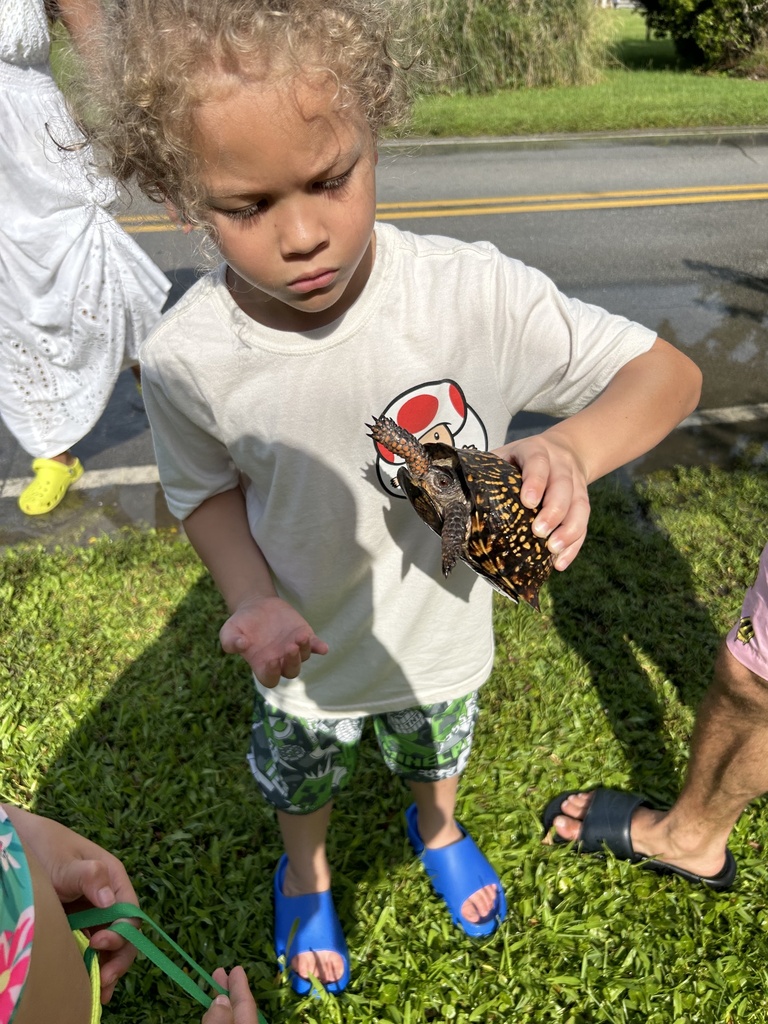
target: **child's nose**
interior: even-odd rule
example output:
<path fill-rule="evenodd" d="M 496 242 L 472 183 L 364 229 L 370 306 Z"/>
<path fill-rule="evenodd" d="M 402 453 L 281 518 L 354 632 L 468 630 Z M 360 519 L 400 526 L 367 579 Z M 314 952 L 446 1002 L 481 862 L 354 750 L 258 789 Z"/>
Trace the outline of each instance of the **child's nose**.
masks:
<path fill-rule="evenodd" d="M 318 216 L 314 204 L 301 201 L 291 205 L 290 209 L 283 210 L 278 225 L 281 249 L 284 256 L 309 254 L 326 242 L 328 237 L 323 219 Z"/>

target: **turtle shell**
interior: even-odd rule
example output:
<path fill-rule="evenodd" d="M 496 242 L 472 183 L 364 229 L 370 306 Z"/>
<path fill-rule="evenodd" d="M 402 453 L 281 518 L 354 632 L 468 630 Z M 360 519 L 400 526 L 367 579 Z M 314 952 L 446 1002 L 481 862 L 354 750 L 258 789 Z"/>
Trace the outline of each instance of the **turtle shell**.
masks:
<path fill-rule="evenodd" d="M 443 538 L 443 571 L 447 575 L 458 556 L 499 591 L 517 603 L 520 599 L 539 609 L 538 590 L 552 572 L 552 560 L 544 539 L 534 535 L 531 527 L 539 509 L 528 509 L 520 500 L 522 477 L 519 469 L 494 454 L 471 448 L 457 448 L 441 443 L 423 443 L 383 416 L 372 426 L 372 436 L 383 446 L 406 459 L 397 476 L 398 483 L 422 520 Z"/>

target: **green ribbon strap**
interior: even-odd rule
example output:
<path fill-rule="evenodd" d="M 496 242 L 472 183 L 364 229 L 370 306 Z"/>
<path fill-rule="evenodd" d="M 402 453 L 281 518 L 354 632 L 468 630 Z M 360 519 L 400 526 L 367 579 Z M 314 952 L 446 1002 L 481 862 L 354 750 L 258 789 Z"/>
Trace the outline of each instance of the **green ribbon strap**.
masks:
<path fill-rule="evenodd" d="M 93 908 L 68 915 L 69 926 L 75 931 L 100 925 L 108 925 L 110 929 L 128 940 L 156 966 L 207 1010 L 213 1000 L 194 980 L 180 968 L 143 933 L 128 920 L 115 920 L 121 918 L 137 918 L 145 922 L 161 936 L 170 946 L 206 983 L 218 993 L 226 995 L 227 991 L 220 985 L 201 967 L 143 911 L 139 907 L 129 903 L 118 903 L 106 908 Z M 263 1015 L 258 1011 L 259 1024 L 267 1024 Z"/>

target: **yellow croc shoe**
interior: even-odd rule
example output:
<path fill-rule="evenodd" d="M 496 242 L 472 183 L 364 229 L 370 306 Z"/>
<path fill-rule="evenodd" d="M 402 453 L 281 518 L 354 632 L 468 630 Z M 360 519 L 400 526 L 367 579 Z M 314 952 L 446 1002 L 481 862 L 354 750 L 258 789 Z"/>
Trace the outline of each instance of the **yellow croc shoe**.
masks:
<path fill-rule="evenodd" d="M 61 502 L 70 486 L 83 475 L 83 467 L 78 458 L 70 465 L 51 459 L 40 458 L 33 460 L 32 467 L 36 478 L 23 490 L 18 502 L 20 508 L 26 515 L 39 515 L 49 512 Z"/>

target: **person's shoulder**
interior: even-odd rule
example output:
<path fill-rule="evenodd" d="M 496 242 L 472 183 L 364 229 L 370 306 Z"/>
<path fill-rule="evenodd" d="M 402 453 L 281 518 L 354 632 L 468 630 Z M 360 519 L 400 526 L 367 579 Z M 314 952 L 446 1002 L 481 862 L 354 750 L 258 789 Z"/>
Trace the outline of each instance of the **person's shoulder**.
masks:
<path fill-rule="evenodd" d="M 395 251 L 399 251 L 407 257 L 412 259 L 451 258 L 464 257 L 485 262 L 500 257 L 501 253 L 494 244 L 486 240 L 468 241 L 435 234 L 421 234 L 403 230 L 392 224 L 382 222 L 377 225 L 377 236 Z"/>
<path fill-rule="evenodd" d="M 149 349 L 160 344 L 172 346 L 174 339 L 188 339 L 196 336 L 205 329 L 211 319 L 218 317 L 218 302 L 217 295 L 221 287 L 222 269 L 218 267 L 193 282 L 174 304 L 165 311 L 142 345 L 142 358 Z"/>
<path fill-rule="evenodd" d="M 163 315 L 161 323 L 165 324 L 171 322 L 197 316 L 207 307 L 213 308 L 216 303 L 216 295 L 222 285 L 223 267 L 219 266 L 196 278 L 173 305 L 169 307 Z"/>

